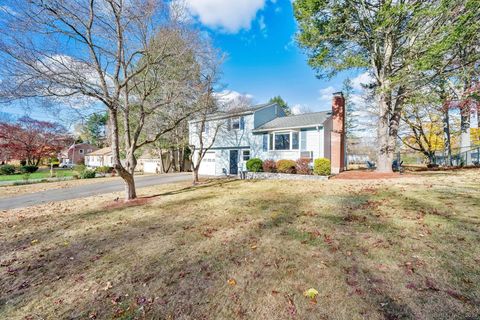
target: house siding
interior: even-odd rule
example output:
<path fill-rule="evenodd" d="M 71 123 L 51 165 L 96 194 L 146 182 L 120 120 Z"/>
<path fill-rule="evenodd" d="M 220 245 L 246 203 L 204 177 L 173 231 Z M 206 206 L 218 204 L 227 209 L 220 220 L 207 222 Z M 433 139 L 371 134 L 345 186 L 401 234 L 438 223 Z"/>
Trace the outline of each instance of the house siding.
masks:
<path fill-rule="evenodd" d="M 258 110 L 251 114 L 243 115 L 244 128 L 229 130 L 227 119 L 213 120 L 209 121 L 207 134 L 204 134 L 205 146 L 209 145 L 212 137 L 210 136 L 218 125 L 220 126 L 215 142 L 208 152 L 215 152 L 215 167 L 214 171 L 215 175 L 222 175 L 229 172 L 230 166 L 230 150 L 239 150 L 238 171 L 246 170 L 246 161 L 243 160 L 242 154 L 242 150 L 250 150 L 250 158 L 259 158 L 263 160 L 272 159 L 276 161 L 283 159 L 296 160 L 301 157 L 301 151 L 313 151 L 313 158 L 323 157 L 324 153 L 323 147 L 324 137 L 323 127 L 302 129 L 305 133 L 299 134 L 299 139 L 302 140 L 302 134 L 304 139 L 304 150 L 302 150 L 302 142 L 300 142 L 299 150 L 264 150 L 263 144 L 264 138 L 264 133 L 260 132 L 253 133 L 254 129 L 263 124 L 270 121 L 279 116 L 285 116 L 283 109 L 275 105 Z M 190 137 L 190 144 L 198 147 L 199 144 L 197 131 L 198 127 L 197 123 L 191 122 L 189 126 Z M 194 159 L 199 155 L 194 154 Z"/>

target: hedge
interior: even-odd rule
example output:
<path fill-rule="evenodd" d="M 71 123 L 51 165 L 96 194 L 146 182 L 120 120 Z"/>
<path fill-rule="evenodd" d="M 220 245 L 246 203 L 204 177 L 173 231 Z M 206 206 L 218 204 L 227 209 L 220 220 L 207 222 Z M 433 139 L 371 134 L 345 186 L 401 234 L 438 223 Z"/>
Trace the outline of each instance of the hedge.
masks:
<path fill-rule="evenodd" d="M 249 159 L 246 164 L 247 170 L 251 172 L 261 172 L 263 168 L 263 162 L 261 159 L 257 158 L 251 158 L 253 159 Z"/>
<path fill-rule="evenodd" d="M 331 163 L 329 159 L 325 158 L 316 158 L 314 162 L 314 173 L 317 175 L 325 176 L 329 176 L 331 173 Z"/>
<path fill-rule="evenodd" d="M 23 173 L 33 173 L 37 171 L 38 170 L 38 166 L 30 165 L 24 165 L 26 166 L 21 166 L 20 168 L 20 172 Z"/>
<path fill-rule="evenodd" d="M 296 173 L 296 165 L 295 161 L 291 160 L 279 160 L 276 165 L 278 173 Z"/>
<path fill-rule="evenodd" d="M 13 175 L 15 172 L 15 166 L 7 164 L 0 166 L 0 175 Z"/>

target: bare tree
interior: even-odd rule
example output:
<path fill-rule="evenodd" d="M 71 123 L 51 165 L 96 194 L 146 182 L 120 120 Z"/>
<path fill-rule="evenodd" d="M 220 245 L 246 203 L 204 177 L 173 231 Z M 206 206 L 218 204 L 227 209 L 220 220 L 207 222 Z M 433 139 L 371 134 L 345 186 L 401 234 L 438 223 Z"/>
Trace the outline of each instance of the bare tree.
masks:
<path fill-rule="evenodd" d="M 77 0 L 67 1 L 19 0 L 7 2 L 14 14 L 4 15 L 0 21 L 0 75 L 3 80 L 0 85 L 0 99 L 7 101 L 29 98 L 40 98 L 59 103 L 69 99 L 77 99 L 86 106 L 102 104 L 108 110 L 110 142 L 113 153 L 113 166 L 125 182 L 126 199 L 136 198 L 134 171 L 137 163 L 135 152 L 144 146 L 154 142 L 196 112 L 195 95 L 198 91 L 198 66 L 195 55 L 204 47 L 198 34 L 191 32 L 188 27 L 172 18 L 180 15 L 171 12 L 169 4 L 160 0 Z M 121 153 L 125 153 L 125 160 L 121 161 Z"/>

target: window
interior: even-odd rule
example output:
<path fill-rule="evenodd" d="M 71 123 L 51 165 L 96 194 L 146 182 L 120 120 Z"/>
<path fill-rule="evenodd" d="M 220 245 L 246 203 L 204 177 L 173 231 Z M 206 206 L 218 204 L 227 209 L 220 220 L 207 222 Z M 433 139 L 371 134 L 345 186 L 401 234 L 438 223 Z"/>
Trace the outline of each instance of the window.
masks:
<path fill-rule="evenodd" d="M 240 129 L 240 118 L 233 118 L 231 122 L 231 126 L 232 130 L 235 130 Z"/>
<path fill-rule="evenodd" d="M 268 134 L 263 134 L 263 151 L 267 151 L 268 149 Z"/>
<path fill-rule="evenodd" d="M 296 131 L 292 131 L 288 132 L 281 132 L 269 133 L 268 150 L 299 150 L 300 142 L 300 133 Z M 264 135 L 264 150 L 266 150 L 266 135 Z"/>
<path fill-rule="evenodd" d="M 292 132 L 292 142 L 291 149 L 294 150 L 298 150 L 299 148 L 299 133 L 297 132 Z"/>
<path fill-rule="evenodd" d="M 83 154 L 84 152 L 84 150 L 83 149 L 79 149 L 79 154 Z"/>
<path fill-rule="evenodd" d="M 204 133 L 208 133 L 209 127 L 209 123 L 207 122 L 205 122 L 203 127 L 203 131 Z"/>
<path fill-rule="evenodd" d="M 244 161 L 248 161 L 250 158 L 250 150 L 243 150 L 242 154 L 243 160 Z"/>
<path fill-rule="evenodd" d="M 275 150 L 289 150 L 290 148 L 290 133 L 275 133 Z"/>

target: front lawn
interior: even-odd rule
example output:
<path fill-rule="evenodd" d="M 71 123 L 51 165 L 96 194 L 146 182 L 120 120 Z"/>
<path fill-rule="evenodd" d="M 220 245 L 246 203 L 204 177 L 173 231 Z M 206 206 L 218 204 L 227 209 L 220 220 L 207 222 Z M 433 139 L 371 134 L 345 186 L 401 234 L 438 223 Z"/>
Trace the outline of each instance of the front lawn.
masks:
<path fill-rule="evenodd" d="M 148 196 L 125 208 L 113 200 L 118 194 L 68 201 L 1 213 L 0 241 L 0 318 L 11 319 L 133 319 L 137 318 L 154 319 L 478 319 L 480 315 L 480 170 L 469 171 L 377 181 L 333 180 L 322 182 L 237 181 L 219 180 L 191 188 L 187 183 L 141 189 L 141 196 Z M 314 299 L 303 296 L 311 287 L 319 292 Z"/>
<path fill-rule="evenodd" d="M 36 172 L 32 173 L 28 175 L 18 173 L 13 175 L 0 175 L 0 181 L 23 181 L 27 180 L 42 179 L 46 179 L 51 177 L 49 169 L 41 169 Z M 67 169 L 54 169 L 54 177 L 61 178 L 74 176 L 75 171 Z"/>

